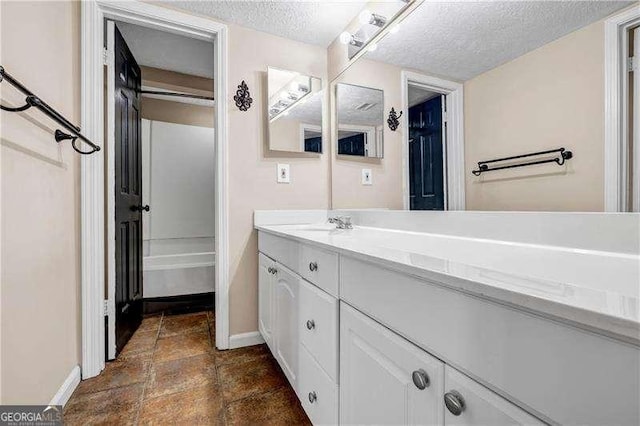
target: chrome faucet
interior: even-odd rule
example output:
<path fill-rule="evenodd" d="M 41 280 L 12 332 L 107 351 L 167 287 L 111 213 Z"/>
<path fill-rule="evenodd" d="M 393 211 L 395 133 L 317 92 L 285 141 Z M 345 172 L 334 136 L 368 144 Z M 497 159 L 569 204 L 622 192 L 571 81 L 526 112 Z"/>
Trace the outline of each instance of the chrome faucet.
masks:
<path fill-rule="evenodd" d="M 350 216 L 337 216 L 335 217 L 331 217 L 328 219 L 329 223 L 333 223 L 336 224 L 336 228 L 339 229 L 352 229 L 353 227 Z"/>

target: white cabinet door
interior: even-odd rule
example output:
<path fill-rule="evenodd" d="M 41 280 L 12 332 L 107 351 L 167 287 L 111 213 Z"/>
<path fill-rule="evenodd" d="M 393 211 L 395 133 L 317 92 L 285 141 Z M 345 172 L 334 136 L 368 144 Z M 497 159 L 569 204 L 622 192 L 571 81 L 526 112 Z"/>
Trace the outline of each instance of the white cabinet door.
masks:
<path fill-rule="evenodd" d="M 447 365 L 445 369 L 445 391 L 443 405 L 448 398 L 449 401 L 445 410 L 445 425 L 540 425 L 544 423 L 495 393 Z"/>
<path fill-rule="evenodd" d="M 273 290 L 275 278 L 274 273 L 275 262 L 270 259 L 266 256 L 260 253 L 259 256 L 259 280 L 258 284 L 259 288 L 259 330 L 265 341 L 271 350 L 274 351 L 273 338 L 273 316 L 274 312 L 273 305 Z"/>
<path fill-rule="evenodd" d="M 341 424 L 423 424 L 434 425 L 443 423 L 444 409 L 442 398 L 444 387 L 444 364 L 440 361 L 341 301 L 340 306 L 340 418 Z"/>
<path fill-rule="evenodd" d="M 276 350 L 275 357 L 295 390 L 296 384 L 298 368 L 298 355 L 299 347 L 298 324 L 299 284 L 300 278 L 280 264 L 276 263 L 275 268 L 276 268 L 274 292 L 275 292 L 275 318 L 274 335 Z"/>

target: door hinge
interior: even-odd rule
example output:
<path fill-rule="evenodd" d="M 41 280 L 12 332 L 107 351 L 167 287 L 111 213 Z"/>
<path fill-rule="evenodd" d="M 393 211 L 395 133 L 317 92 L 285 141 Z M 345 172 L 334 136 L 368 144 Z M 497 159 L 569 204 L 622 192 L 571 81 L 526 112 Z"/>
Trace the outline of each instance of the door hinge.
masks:
<path fill-rule="evenodd" d="M 103 48 L 102 57 L 103 55 L 103 65 L 108 65 L 108 50 L 107 48 Z"/>
<path fill-rule="evenodd" d="M 638 62 L 635 57 L 630 57 L 628 58 L 627 59 L 627 71 L 629 72 L 633 72 L 637 70 L 638 66 Z"/>
<path fill-rule="evenodd" d="M 109 307 L 108 300 L 104 300 L 103 308 L 104 314 L 104 316 L 109 316 Z"/>
<path fill-rule="evenodd" d="M 442 121 L 446 123 L 448 120 L 448 113 L 445 111 L 443 112 Z"/>

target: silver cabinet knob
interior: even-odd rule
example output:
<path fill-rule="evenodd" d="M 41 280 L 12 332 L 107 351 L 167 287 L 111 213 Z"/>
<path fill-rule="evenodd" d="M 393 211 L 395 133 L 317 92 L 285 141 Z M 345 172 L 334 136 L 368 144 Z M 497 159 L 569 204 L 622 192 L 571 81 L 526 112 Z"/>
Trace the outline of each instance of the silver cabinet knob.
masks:
<path fill-rule="evenodd" d="M 313 272 L 316 271 L 317 271 L 318 267 L 317 262 L 310 262 L 309 265 L 309 270 Z"/>
<path fill-rule="evenodd" d="M 430 380 L 428 374 L 422 369 L 420 369 L 413 372 L 412 375 L 413 382 L 418 389 L 423 390 L 429 386 L 430 384 Z"/>
<path fill-rule="evenodd" d="M 314 320 L 311 319 L 306 322 L 306 326 L 308 330 L 311 330 L 315 328 L 315 324 Z"/>
<path fill-rule="evenodd" d="M 308 396 L 309 402 L 313 404 L 316 400 L 317 402 L 317 396 L 315 391 L 311 391 L 313 392 L 309 392 Z"/>
<path fill-rule="evenodd" d="M 273 269 L 274 268 L 270 267 L 268 268 L 268 272 L 272 274 L 273 273 Z"/>
<path fill-rule="evenodd" d="M 444 401 L 447 408 L 454 416 L 460 416 L 465 409 L 465 404 L 464 399 L 460 393 L 454 390 L 447 392 L 444 396 Z"/>
<path fill-rule="evenodd" d="M 279 271 L 275 268 L 272 268 L 272 269 L 271 273 L 274 274 L 275 274 Z"/>

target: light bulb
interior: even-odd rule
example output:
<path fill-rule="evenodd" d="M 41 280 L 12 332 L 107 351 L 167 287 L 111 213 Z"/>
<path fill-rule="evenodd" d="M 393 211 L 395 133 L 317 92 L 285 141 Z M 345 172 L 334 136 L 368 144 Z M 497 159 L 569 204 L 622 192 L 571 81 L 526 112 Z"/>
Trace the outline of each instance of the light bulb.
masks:
<path fill-rule="evenodd" d="M 375 43 L 371 44 L 368 48 L 369 53 L 370 52 L 373 52 L 378 49 L 376 48 L 378 47 L 377 43 Z"/>
<path fill-rule="evenodd" d="M 398 33 L 398 32 L 400 28 L 400 24 L 398 24 L 394 26 L 389 30 L 390 34 L 394 34 Z"/>
<path fill-rule="evenodd" d="M 386 18 L 381 15 L 373 13 L 366 9 L 359 13 L 359 19 L 360 23 L 364 25 L 369 24 L 374 25 L 379 27 L 383 27 L 386 23 Z"/>
<path fill-rule="evenodd" d="M 359 15 L 359 22 L 362 24 L 370 24 L 373 17 L 373 13 L 366 9 L 362 11 L 361 11 Z"/>
<path fill-rule="evenodd" d="M 339 38 L 341 43 L 344 44 L 349 44 L 352 40 L 353 36 L 347 31 L 345 31 L 341 33 Z"/>
<path fill-rule="evenodd" d="M 283 100 L 288 100 L 289 98 L 289 93 L 285 92 L 281 92 L 280 97 Z"/>

